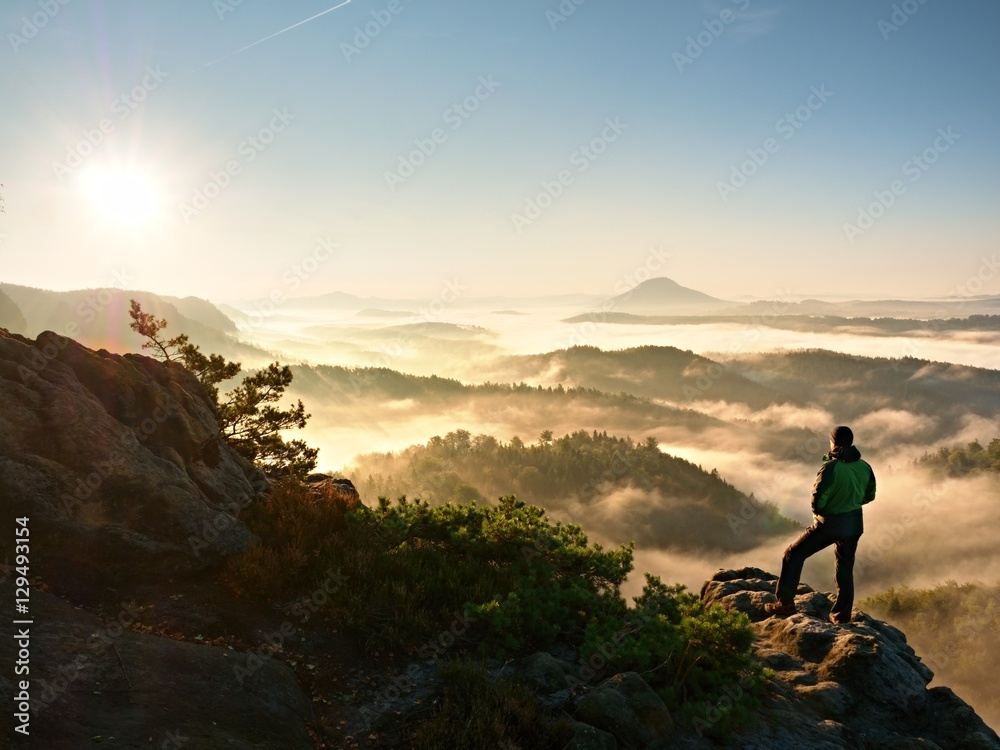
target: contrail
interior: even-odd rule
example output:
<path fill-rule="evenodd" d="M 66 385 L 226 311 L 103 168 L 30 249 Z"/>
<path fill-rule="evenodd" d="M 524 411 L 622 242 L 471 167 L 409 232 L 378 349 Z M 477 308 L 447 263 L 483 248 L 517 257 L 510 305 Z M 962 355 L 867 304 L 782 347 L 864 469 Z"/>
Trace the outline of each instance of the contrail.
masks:
<path fill-rule="evenodd" d="M 353 0 L 346 0 L 339 4 L 269 35 L 220 58 L 215 59 L 190 72 L 192 73 L 204 69 L 238 54 L 282 34 L 340 8 L 350 3 Z"/>

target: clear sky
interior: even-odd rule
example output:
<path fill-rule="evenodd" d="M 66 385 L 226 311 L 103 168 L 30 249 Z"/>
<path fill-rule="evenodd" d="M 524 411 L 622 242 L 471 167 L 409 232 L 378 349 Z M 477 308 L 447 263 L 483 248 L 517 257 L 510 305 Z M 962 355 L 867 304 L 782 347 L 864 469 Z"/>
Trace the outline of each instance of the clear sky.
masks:
<path fill-rule="evenodd" d="M 456 279 L 472 294 L 611 293 L 641 266 L 716 296 L 828 295 L 931 296 L 952 293 L 978 273 L 981 293 L 1000 293 L 1000 269 L 982 262 L 996 255 L 1000 210 L 1000 4 L 991 0 L 706 1 L 514 0 L 487 3 L 428 0 L 354 0 L 326 14 L 338 1 L 192 0 L 9 0 L 0 9 L 0 179 L 5 213 L 0 215 L 0 280 L 57 289 L 112 285 L 124 275 L 129 287 L 219 300 L 263 296 L 296 280 L 295 295 L 342 291 L 360 295 L 433 297 Z"/>

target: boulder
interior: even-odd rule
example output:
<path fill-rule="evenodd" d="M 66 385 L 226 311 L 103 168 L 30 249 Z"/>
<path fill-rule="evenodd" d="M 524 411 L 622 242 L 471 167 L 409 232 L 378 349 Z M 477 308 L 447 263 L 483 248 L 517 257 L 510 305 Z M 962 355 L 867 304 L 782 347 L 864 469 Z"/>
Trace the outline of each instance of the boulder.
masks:
<path fill-rule="evenodd" d="M 758 725 L 744 730 L 735 746 L 776 748 L 810 747 L 871 748 L 974 748 L 1000 750 L 1000 739 L 973 711 L 947 687 L 926 688 L 934 674 L 922 663 L 899 630 L 856 610 L 851 624 L 834 626 L 827 618 L 835 597 L 800 584 L 795 600 L 797 613 L 785 618 L 768 616 L 762 605 L 772 600 L 776 576 L 755 568 L 719 571 L 702 588 L 702 600 L 745 613 L 754 625 L 756 656 L 776 673 L 760 711 Z"/>
<path fill-rule="evenodd" d="M 575 718 L 579 721 L 602 730 L 614 736 L 622 749 L 665 747 L 674 730 L 673 721 L 663 702 L 642 678 L 636 672 L 625 672 L 613 676 L 601 683 L 577 702 Z"/>
<path fill-rule="evenodd" d="M 127 630 L 136 617 L 126 602 L 115 617 L 103 621 L 42 591 L 32 590 L 30 648 L 31 746 L 58 749 L 103 746 L 125 748 L 153 747 L 230 748 L 237 750 L 267 750 L 274 748 L 310 750 L 314 747 L 306 726 L 314 719 L 310 702 L 298 686 L 291 668 L 265 655 L 243 653 L 225 648 L 180 641 Z M 6 665 L 14 663 L 13 638 L 0 638 L 0 658 Z M 5 674 L 0 680 L 0 695 L 12 706 L 13 687 Z M 6 602 L 14 596 L 9 583 L 0 586 Z"/>
<path fill-rule="evenodd" d="M 566 750 L 617 750 L 618 746 L 616 739 L 612 734 L 580 722 L 572 722 L 565 732 L 565 744 L 561 746 Z"/>
<path fill-rule="evenodd" d="M 88 349 L 70 339 L 47 332 L 32 340 L 0 329 L 0 501 L 16 515 L 29 517 L 35 544 L 46 553 L 37 557 L 35 571 L 82 598 L 107 587 L 204 570 L 246 547 L 254 538 L 238 519 L 241 509 L 267 491 L 267 478 L 220 439 L 213 406 L 204 387 L 184 367 L 138 355 L 117 355 Z"/>
<path fill-rule="evenodd" d="M 538 652 L 518 661 L 516 665 L 516 673 L 519 679 L 527 684 L 538 693 L 545 695 L 556 693 L 565 690 L 568 686 L 567 674 L 571 668 L 559 659 L 546 652 Z"/>

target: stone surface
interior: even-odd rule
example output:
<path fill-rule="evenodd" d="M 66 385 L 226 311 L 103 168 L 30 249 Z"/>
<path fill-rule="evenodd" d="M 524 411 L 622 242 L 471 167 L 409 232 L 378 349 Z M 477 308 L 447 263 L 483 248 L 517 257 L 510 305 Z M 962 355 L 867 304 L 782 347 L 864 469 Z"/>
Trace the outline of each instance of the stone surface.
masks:
<path fill-rule="evenodd" d="M 796 597 L 797 614 L 782 619 L 763 612 L 763 605 L 774 600 L 775 575 L 755 568 L 720 571 L 702 586 L 702 599 L 748 615 L 755 632 L 755 652 L 765 665 L 776 671 L 755 726 L 733 736 L 725 747 L 782 750 L 797 748 L 972 748 L 1000 750 L 1000 739 L 967 705 L 946 687 L 926 688 L 933 675 L 907 643 L 903 632 L 856 609 L 850 625 L 833 625 L 827 619 L 834 597 L 801 584 Z"/>
<path fill-rule="evenodd" d="M 617 750 L 618 744 L 614 736 L 606 732 L 584 723 L 574 722 L 570 727 L 568 732 L 569 738 L 564 750 Z"/>
<path fill-rule="evenodd" d="M 236 750 L 268 750 L 276 748 L 311 750 L 314 746 L 305 725 L 312 720 L 311 703 L 299 688 L 291 669 L 270 657 L 128 631 L 134 615 L 127 602 L 115 617 L 103 621 L 48 594 L 33 589 L 30 602 L 35 623 L 31 630 L 31 746 L 53 750 L 75 750 L 82 747 L 138 747 L 232 748 Z M 13 638 L 0 640 L 0 660 L 9 666 L 14 661 Z M 10 706 L 14 690 L 6 672 L 0 679 L 0 694 Z M 8 581 L 0 586 L 6 602 L 13 598 L 13 589 Z M 186 738 L 181 745 L 168 744 Z"/>
<path fill-rule="evenodd" d="M 215 416 L 203 386 L 184 368 L 139 355 L 116 355 L 88 349 L 69 339 L 47 332 L 32 340 L 0 330 L 0 501 L 16 514 L 31 517 L 33 534 L 44 541 L 45 554 L 38 556 L 36 571 L 83 597 L 99 582 L 105 587 L 203 570 L 245 547 L 254 538 L 237 518 L 241 509 L 268 489 L 265 477 L 219 439 Z"/>
<path fill-rule="evenodd" d="M 577 702 L 575 719 L 612 734 L 622 749 L 665 747 L 674 729 L 673 721 L 662 701 L 643 679 L 635 672 L 625 672 L 613 676 L 601 683 Z"/>

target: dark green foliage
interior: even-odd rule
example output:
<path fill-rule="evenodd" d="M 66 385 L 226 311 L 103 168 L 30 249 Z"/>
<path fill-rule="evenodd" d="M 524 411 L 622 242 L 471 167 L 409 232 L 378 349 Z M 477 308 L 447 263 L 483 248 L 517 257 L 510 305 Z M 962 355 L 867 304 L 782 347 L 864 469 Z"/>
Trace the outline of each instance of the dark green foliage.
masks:
<path fill-rule="evenodd" d="M 293 379 L 291 368 L 274 363 L 266 368 L 245 377 L 241 384 L 228 394 L 225 403 L 219 400 L 218 384 L 235 377 L 241 370 L 241 363 L 228 361 L 218 354 L 204 355 L 185 333 L 167 340 L 162 334 L 168 323 L 152 314 L 143 312 L 139 303 L 133 298 L 130 305 L 131 328 L 148 340 L 141 345 L 159 359 L 178 362 L 195 375 L 207 390 L 215 406 L 221 434 L 237 451 L 272 477 L 304 477 L 315 468 L 318 450 L 309 447 L 301 440 L 285 440 L 280 433 L 285 430 L 305 427 L 310 415 L 306 414 L 301 400 L 284 411 L 276 406 Z"/>
<path fill-rule="evenodd" d="M 577 432 L 554 440 L 550 430 L 542 433 L 536 445 L 526 445 L 517 438 L 506 444 L 488 435 L 472 436 L 468 431 L 458 430 L 395 454 L 369 454 L 355 460 L 361 496 L 416 494 L 435 503 L 481 500 L 512 490 L 527 502 L 555 510 L 568 510 L 580 503 L 592 509 L 610 495 L 626 489 L 628 499 L 608 515 L 603 529 L 606 536 L 617 535 L 616 540 L 633 537 L 642 545 L 696 549 L 740 550 L 755 546 L 768 537 L 791 532 L 797 527 L 771 504 L 748 497 L 719 476 L 689 462 L 662 452 L 653 437 L 641 442 L 600 433 Z"/>
<path fill-rule="evenodd" d="M 564 746 L 557 743 L 551 720 L 543 712 L 534 694 L 527 688 L 509 679 L 490 676 L 483 666 L 471 661 L 455 660 L 441 665 L 440 673 L 444 686 L 425 712 L 429 715 L 419 717 L 407 727 L 409 738 L 406 746 L 415 750 L 482 750 L 486 748 L 529 748 L 557 750 Z"/>
<path fill-rule="evenodd" d="M 744 614 L 704 603 L 679 585 L 667 586 L 657 577 L 646 573 L 646 583 L 632 610 L 625 610 L 623 602 L 616 615 L 588 626 L 582 650 L 585 664 L 599 666 L 607 674 L 636 671 L 653 687 L 671 710 L 682 709 L 697 730 L 724 737 L 733 727 L 750 720 L 768 677 L 751 651 L 754 634 L 750 623 Z"/>
<path fill-rule="evenodd" d="M 927 453 L 918 460 L 918 464 L 934 469 L 942 470 L 951 476 L 962 476 L 981 472 L 1000 473 L 1000 438 L 993 438 L 985 448 L 977 441 L 970 442 L 965 447 L 959 446 L 950 448 L 942 447 L 935 453 Z"/>
<path fill-rule="evenodd" d="M 293 377 L 290 367 L 272 363 L 266 368 L 244 378 L 241 384 L 227 395 L 227 401 L 219 405 L 219 420 L 223 436 L 244 456 L 273 476 L 282 474 L 303 477 L 315 468 L 318 449 L 309 448 L 302 440 L 285 440 L 279 432 L 286 430 L 305 427 L 308 417 L 301 399 L 287 409 L 281 409 L 276 406 Z"/>
<path fill-rule="evenodd" d="M 549 522 L 542 510 L 506 496 L 494 507 L 471 503 L 433 507 L 421 501 L 380 501 L 378 508 L 355 507 L 339 496 L 316 497 L 300 485 L 282 484 L 244 519 L 262 542 L 228 563 L 224 578 L 233 589 L 246 595 L 262 593 L 286 601 L 305 594 L 334 573 L 347 582 L 333 590 L 321 616 L 365 634 L 371 650 L 402 652 L 428 663 L 469 654 L 519 656 L 562 642 L 580 649 L 588 666 L 599 656 L 619 670 L 640 671 L 674 709 L 680 708 L 710 732 L 722 732 L 748 716 L 766 676 L 751 656 L 752 630 L 744 615 L 705 605 L 678 586 L 668 587 L 652 576 L 633 610 L 628 608 L 619 588 L 632 568 L 632 546 L 608 550 L 592 544 L 577 526 Z M 476 672 L 465 665 L 453 673 L 461 690 L 442 700 L 420 735 L 436 739 L 457 714 L 476 730 L 456 736 L 455 742 L 473 741 L 485 732 L 516 732 L 535 721 L 513 688 L 481 686 Z M 596 681 L 611 672 L 599 668 L 580 672 L 582 681 Z"/>
<path fill-rule="evenodd" d="M 927 665 L 935 672 L 936 684 L 946 684 L 970 702 L 989 724 L 996 726 L 1000 719 L 1000 672 L 996 669 L 1000 661 L 1000 584 L 967 583 L 960 585 L 952 581 L 930 589 L 892 588 L 864 600 L 857 605 L 877 617 L 884 618 L 904 631 L 909 642 Z"/>
<path fill-rule="evenodd" d="M 471 503 L 433 507 L 422 501 L 381 502 L 377 509 L 361 509 L 352 516 L 377 544 L 357 567 L 349 557 L 342 561 L 345 574 L 369 578 L 364 591 L 355 590 L 348 608 L 355 623 L 368 629 L 381 622 L 386 626 L 383 635 L 398 645 L 413 644 L 437 630 L 447 630 L 455 619 L 472 624 L 460 634 L 467 639 L 474 634 L 491 653 L 523 653 L 563 639 L 579 638 L 590 618 L 598 617 L 620 599 L 619 587 L 631 569 L 632 546 L 606 551 L 598 545 L 589 546 L 587 537 L 578 526 L 550 523 L 542 510 L 505 496 L 496 507 Z"/>

